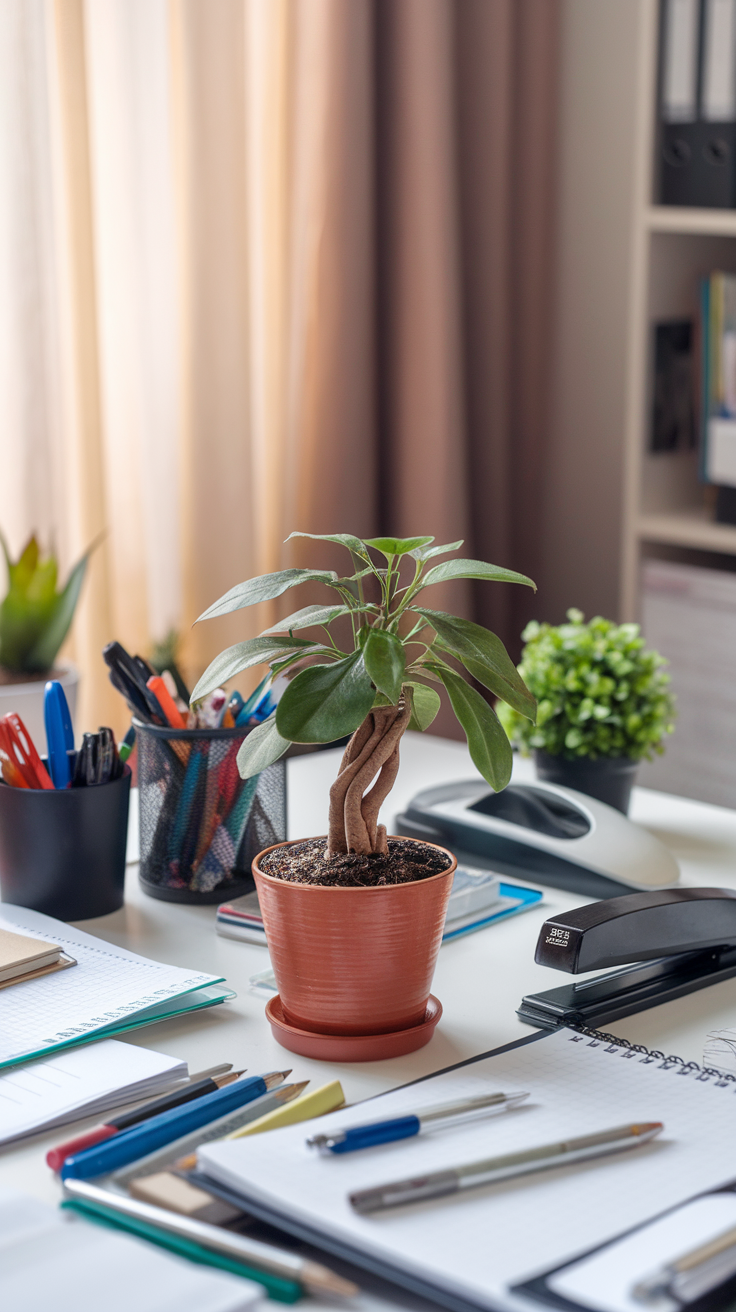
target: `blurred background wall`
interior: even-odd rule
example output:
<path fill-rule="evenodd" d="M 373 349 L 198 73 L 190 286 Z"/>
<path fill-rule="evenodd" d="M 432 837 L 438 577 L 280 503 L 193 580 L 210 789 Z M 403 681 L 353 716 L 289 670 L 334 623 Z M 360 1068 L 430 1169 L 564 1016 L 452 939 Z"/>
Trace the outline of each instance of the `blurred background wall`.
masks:
<path fill-rule="evenodd" d="M 290 564 L 335 562 L 313 545 L 283 545 L 289 531 L 432 533 L 442 542 L 465 538 L 467 553 L 540 577 L 545 571 L 544 506 L 550 450 L 562 0 L 50 0 L 3 0 L 0 26 L 0 523 L 15 553 L 33 528 L 57 547 L 66 568 L 100 532 L 68 652 L 83 670 L 81 724 L 124 723 L 124 707 L 107 683 L 99 650 L 112 637 L 144 653 L 172 627 L 182 633 L 184 666 L 193 679 L 222 646 L 260 631 L 272 614 L 246 612 L 191 629 L 198 614 L 234 582 Z M 514 649 L 533 600 L 508 588 L 455 585 L 454 605 L 495 628 Z"/>

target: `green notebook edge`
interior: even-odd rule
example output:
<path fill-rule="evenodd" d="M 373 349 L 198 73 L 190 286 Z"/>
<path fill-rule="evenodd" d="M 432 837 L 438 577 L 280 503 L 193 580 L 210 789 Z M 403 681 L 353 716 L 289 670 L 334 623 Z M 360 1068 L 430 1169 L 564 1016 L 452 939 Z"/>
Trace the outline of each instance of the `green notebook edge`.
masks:
<path fill-rule="evenodd" d="M 200 1264 L 219 1268 L 241 1277 L 247 1278 L 264 1287 L 270 1298 L 289 1304 L 297 1302 L 302 1296 L 301 1287 L 296 1283 L 247 1266 L 183 1237 L 159 1230 L 153 1225 L 140 1219 L 125 1216 L 85 1200 L 67 1199 L 60 1204 L 61 1208 L 83 1215 L 88 1219 L 107 1227 L 131 1232 L 177 1254 Z"/>
<path fill-rule="evenodd" d="M 167 1007 L 168 1003 L 164 1002 L 128 1018 L 119 1024 L 105 1027 L 63 1042 L 15 1056 L 0 1063 L 0 1071 L 64 1050 L 103 1038 L 112 1038 L 129 1031 L 233 1000 L 238 995 L 231 989 L 218 989 L 216 996 L 196 998 L 197 994 L 204 995 L 222 981 L 215 980 L 212 984 L 190 990 L 170 1000 L 171 1004 L 182 1003 L 186 1005 L 172 1005 L 170 1009 L 155 1015 L 150 1014 L 154 1009 Z"/>

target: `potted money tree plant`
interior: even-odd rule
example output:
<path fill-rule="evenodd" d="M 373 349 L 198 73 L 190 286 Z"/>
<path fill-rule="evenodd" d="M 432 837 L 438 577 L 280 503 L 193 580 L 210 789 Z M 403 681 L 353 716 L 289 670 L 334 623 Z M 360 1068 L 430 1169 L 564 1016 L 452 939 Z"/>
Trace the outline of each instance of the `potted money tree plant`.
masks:
<path fill-rule="evenodd" d="M 261 663 L 292 675 L 274 713 L 245 737 L 237 759 L 242 777 L 252 777 L 281 757 L 292 743 L 325 744 L 351 735 L 330 793 L 328 836 L 280 844 L 259 854 L 253 868 L 285 1026 L 295 1031 L 324 1035 L 385 1035 L 416 1030 L 415 1048 L 428 1039 L 421 1036 L 456 860 L 445 849 L 404 837 L 389 837 L 377 814 L 397 778 L 400 740 L 407 729 L 425 731 L 436 717 L 443 691 L 464 731 L 474 765 L 494 790 L 503 789 L 511 776 L 512 756 L 509 740 L 493 708 L 457 667 L 533 722 L 536 704 L 498 637 L 476 623 L 430 607 L 432 586 L 460 578 L 535 585 L 523 575 L 478 560 L 437 558 L 458 551 L 463 542 L 436 546 L 432 537 L 360 539 L 350 534 L 291 534 L 337 543 L 348 550 L 352 567 L 344 577 L 326 570 L 289 569 L 255 578 L 234 587 L 199 618 L 208 619 L 275 598 L 301 583 L 322 584 L 333 594 L 325 603 L 304 606 L 259 636 L 231 646 L 213 661 L 191 694 L 194 702 L 241 671 Z"/>

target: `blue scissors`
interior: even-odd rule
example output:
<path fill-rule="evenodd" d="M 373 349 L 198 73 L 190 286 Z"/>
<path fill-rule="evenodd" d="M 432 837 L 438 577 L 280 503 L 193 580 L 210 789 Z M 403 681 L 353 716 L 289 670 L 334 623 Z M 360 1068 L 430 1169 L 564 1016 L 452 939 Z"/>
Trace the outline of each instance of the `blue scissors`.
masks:
<path fill-rule="evenodd" d="M 71 781 L 71 770 L 68 752 L 74 752 L 74 737 L 71 716 L 63 688 L 59 681 L 54 680 L 45 683 L 44 714 L 47 741 L 49 769 L 55 789 L 63 789 L 69 786 Z"/>

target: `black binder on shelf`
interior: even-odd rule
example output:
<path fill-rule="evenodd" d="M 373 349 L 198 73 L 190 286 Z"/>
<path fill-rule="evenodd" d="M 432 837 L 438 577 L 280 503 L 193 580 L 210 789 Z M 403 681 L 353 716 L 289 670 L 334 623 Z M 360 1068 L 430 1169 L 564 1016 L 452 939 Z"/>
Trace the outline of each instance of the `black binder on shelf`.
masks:
<path fill-rule="evenodd" d="M 658 202 L 665 205 L 723 208 L 736 208 L 736 0 L 660 0 L 657 160 Z"/>

